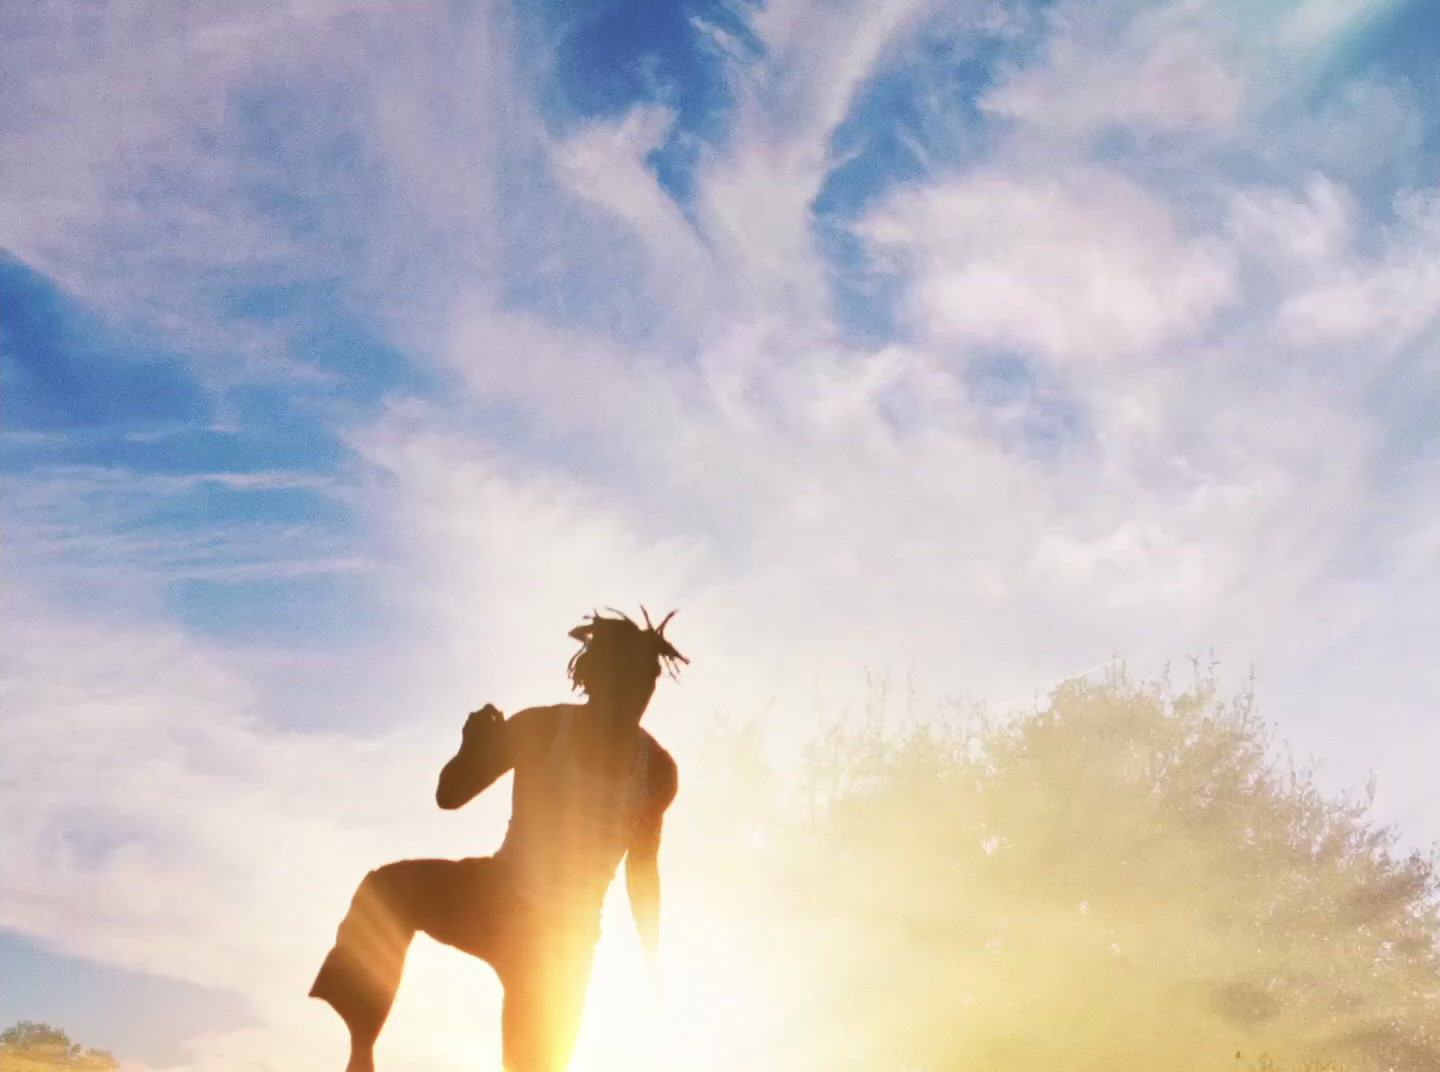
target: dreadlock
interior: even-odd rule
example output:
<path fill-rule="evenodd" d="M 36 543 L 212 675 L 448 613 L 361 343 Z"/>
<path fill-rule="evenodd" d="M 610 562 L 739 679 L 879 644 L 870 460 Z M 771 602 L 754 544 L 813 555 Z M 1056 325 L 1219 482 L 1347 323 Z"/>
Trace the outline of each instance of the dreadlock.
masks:
<path fill-rule="evenodd" d="M 570 679 L 576 688 L 584 689 L 592 667 L 601 662 L 635 659 L 653 659 L 658 670 L 662 666 L 672 678 L 677 677 L 679 664 L 690 663 L 664 636 L 664 628 L 675 614 L 673 610 L 657 625 L 652 623 L 647 610 L 642 606 L 644 629 L 622 612 L 607 608 L 615 616 L 603 616 L 593 611 L 583 623 L 569 631 L 569 636 L 581 642 L 582 648 L 570 658 L 567 670 Z"/>

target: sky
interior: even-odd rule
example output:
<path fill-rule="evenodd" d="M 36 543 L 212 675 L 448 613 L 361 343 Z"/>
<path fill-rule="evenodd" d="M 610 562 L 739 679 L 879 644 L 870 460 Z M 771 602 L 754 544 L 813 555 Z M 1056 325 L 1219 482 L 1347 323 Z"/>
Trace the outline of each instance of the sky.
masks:
<path fill-rule="evenodd" d="M 1337 793 L 1375 779 L 1377 815 L 1416 847 L 1439 842 L 1440 533 L 1440 6 L 1429 0 L 919 0 L 536 4 L 300 0 L 189 5 L 18 0 L 0 8 L 0 493 L 5 553 L 0 826 L 0 1019 L 41 1018 L 149 1068 L 276 1068 L 340 1053 L 337 1026 L 302 996 L 357 878 L 386 858 L 488 852 L 504 823 L 504 799 L 442 816 L 430 794 L 466 711 L 564 700 L 568 629 L 593 607 L 680 609 L 668 633 L 694 664 L 660 690 L 647 724 L 685 765 L 716 716 L 760 719 L 781 753 L 875 695 L 922 713 L 980 700 L 999 712 L 1036 705 L 1060 682 L 1121 660 L 1140 676 L 1216 661 L 1234 689 L 1250 680 L 1278 741 Z M 463 1026 L 486 985 L 427 948 L 413 973 Z M 415 1069 L 458 1066 L 404 1006 L 396 1030 Z"/>

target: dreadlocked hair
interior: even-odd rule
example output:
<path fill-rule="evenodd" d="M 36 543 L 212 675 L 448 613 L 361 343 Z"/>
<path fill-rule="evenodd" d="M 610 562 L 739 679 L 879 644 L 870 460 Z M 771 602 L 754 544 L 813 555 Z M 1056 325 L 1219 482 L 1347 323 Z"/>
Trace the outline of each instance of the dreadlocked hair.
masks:
<path fill-rule="evenodd" d="M 653 659 L 657 670 L 662 667 L 673 678 L 677 677 L 679 665 L 690 663 L 664 636 L 664 629 L 676 612 L 672 610 L 658 625 L 653 624 L 647 610 L 642 606 L 643 628 L 622 612 L 607 608 L 614 616 L 593 612 L 578 626 L 569 631 L 568 635 L 582 643 L 581 649 L 572 656 L 566 669 L 575 688 L 585 688 L 592 666 L 618 659 Z"/>

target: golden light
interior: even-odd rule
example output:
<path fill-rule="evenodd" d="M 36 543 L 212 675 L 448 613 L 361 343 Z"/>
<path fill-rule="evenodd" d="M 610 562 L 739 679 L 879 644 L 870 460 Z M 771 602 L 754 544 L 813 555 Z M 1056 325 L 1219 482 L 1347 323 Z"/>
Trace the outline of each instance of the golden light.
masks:
<path fill-rule="evenodd" d="M 376 1048 L 377 1067 L 390 1072 L 470 1072 L 500 1069 L 500 1017 L 502 989 L 489 965 L 420 935 L 408 953 L 403 982 Z M 343 1058 L 334 1067 L 343 1067 Z"/>
<path fill-rule="evenodd" d="M 666 917 L 660 962 L 653 978 L 647 970 L 619 882 L 609 897 L 585 1019 L 571 1069 L 575 1072 L 631 1072 L 636 1069 L 699 1072 L 724 1069 L 730 1072 L 766 1062 L 787 1025 L 786 1008 L 775 974 L 761 956 L 763 942 L 741 939 L 758 937 L 740 918 L 716 918 L 715 909 L 689 911 L 677 898 Z"/>
<path fill-rule="evenodd" d="M 655 978 L 646 970 L 621 878 L 609 892 L 583 1024 L 569 1072 L 731 1072 L 768 1065 L 785 1030 L 792 1029 L 774 961 L 775 950 L 759 938 L 765 931 L 734 913 L 721 917 L 712 899 L 667 896 L 661 959 Z M 377 1048 L 377 1066 L 397 1072 L 434 1072 L 500 1068 L 499 1024 L 502 992 L 498 981 L 487 965 L 419 935 L 410 951 L 398 997 Z"/>

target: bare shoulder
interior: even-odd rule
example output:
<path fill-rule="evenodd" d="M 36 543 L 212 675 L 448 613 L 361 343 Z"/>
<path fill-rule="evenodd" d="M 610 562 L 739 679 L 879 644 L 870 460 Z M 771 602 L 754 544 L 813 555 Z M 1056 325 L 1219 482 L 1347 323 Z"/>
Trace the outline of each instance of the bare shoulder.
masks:
<path fill-rule="evenodd" d="M 672 755 L 646 731 L 642 730 L 645 744 L 648 750 L 647 761 L 647 786 L 651 802 L 654 806 L 663 811 L 672 803 L 678 793 L 678 767 Z"/>

